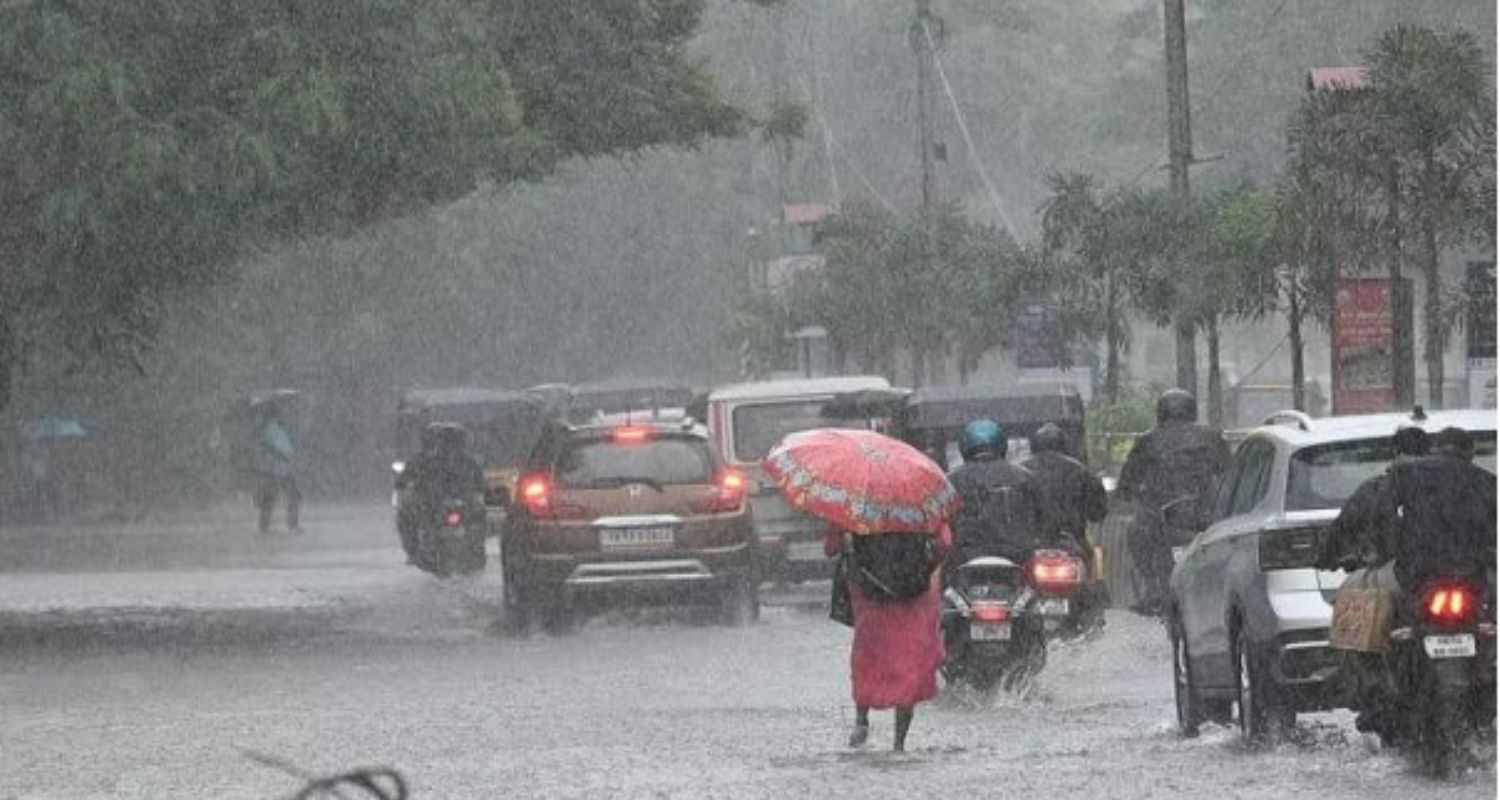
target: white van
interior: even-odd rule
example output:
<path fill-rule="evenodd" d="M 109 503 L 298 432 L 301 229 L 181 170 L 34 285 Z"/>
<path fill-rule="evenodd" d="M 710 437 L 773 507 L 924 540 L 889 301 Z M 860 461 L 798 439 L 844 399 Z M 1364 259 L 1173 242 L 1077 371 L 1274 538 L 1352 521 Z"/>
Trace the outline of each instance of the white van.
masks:
<path fill-rule="evenodd" d="M 823 416 L 822 405 L 837 395 L 855 391 L 891 388 L 887 379 L 877 376 L 853 376 L 845 377 L 764 381 L 723 387 L 708 395 L 707 422 L 713 444 L 722 459 L 750 477 L 752 514 L 759 543 L 761 578 L 778 582 L 794 581 L 831 575 L 831 567 L 821 548 L 827 525 L 793 509 L 785 501 L 776 487 L 766 479 L 760 460 L 786 435 L 819 427 L 848 426 L 848 420 L 836 422 Z"/>

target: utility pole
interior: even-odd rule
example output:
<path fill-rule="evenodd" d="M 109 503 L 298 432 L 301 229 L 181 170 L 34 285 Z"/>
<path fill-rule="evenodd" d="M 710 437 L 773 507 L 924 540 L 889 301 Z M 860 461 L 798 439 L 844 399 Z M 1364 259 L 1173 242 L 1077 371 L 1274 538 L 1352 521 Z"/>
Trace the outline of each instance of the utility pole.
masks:
<path fill-rule="evenodd" d="M 1189 102 L 1184 0 L 1164 0 L 1166 78 L 1168 106 L 1168 142 L 1171 191 L 1179 212 L 1185 216 L 1191 202 L 1189 167 L 1193 161 Z M 1194 327 L 1190 321 L 1180 318 L 1176 322 L 1176 381 L 1178 387 L 1197 394 L 1197 371 Z"/>
<path fill-rule="evenodd" d="M 934 171 L 935 139 L 932 128 L 933 74 L 933 48 L 935 41 L 931 23 L 933 19 L 930 0 L 915 0 L 916 14 L 909 37 L 917 59 L 917 107 L 921 172 L 921 223 L 923 230 L 920 267 L 925 272 L 930 270 L 936 247 L 934 208 L 936 201 L 936 188 Z M 925 343 L 912 339 L 911 344 L 913 388 L 921 387 L 926 377 Z"/>

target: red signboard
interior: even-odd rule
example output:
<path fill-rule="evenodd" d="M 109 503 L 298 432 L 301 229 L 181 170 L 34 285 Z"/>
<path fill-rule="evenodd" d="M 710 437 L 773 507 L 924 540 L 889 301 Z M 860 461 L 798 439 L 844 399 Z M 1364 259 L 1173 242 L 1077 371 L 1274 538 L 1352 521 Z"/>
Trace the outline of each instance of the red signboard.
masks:
<path fill-rule="evenodd" d="M 1340 281 L 1336 296 L 1332 336 L 1332 409 L 1334 414 L 1370 413 L 1391 410 L 1395 396 L 1391 369 L 1394 338 L 1391 282 L 1386 279 L 1346 279 Z"/>

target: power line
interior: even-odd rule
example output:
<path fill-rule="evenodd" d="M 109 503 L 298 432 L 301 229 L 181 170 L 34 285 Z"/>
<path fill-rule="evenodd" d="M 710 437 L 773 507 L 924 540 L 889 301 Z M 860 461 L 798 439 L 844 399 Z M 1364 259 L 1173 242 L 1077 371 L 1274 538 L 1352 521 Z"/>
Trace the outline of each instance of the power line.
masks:
<path fill-rule="evenodd" d="M 983 163 L 980 159 L 964 115 L 959 105 L 932 37 L 929 29 L 924 25 L 922 30 L 932 55 L 938 76 L 943 86 L 969 154 L 971 162 L 975 168 L 988 194 L 995 211 L 1009 234 L 1015 236 L 1015 227 Z"/>

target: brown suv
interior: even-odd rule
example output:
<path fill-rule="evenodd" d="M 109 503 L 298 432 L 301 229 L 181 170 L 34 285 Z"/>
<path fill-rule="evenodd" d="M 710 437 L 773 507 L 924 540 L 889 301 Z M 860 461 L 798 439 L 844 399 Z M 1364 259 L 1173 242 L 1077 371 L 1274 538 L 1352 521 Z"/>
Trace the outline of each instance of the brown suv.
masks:
<path fill-rule="evenodd" d="M 515 503 L 504 528 L 502 554 L 508 622 L 522 630 L 537 616 L 552 630 L 567 629 L 579 608 L 617 601 L 707 599 L 717 603 L 725 624 L 746 624 L 758 617 L 759 602 L 752 570 L 755 542 L 743 475 L 719 463 L 703 428 L 691 422 L 643 424 L 576 426 L 552 425 L 542 434 L 517 485 Z"/>

